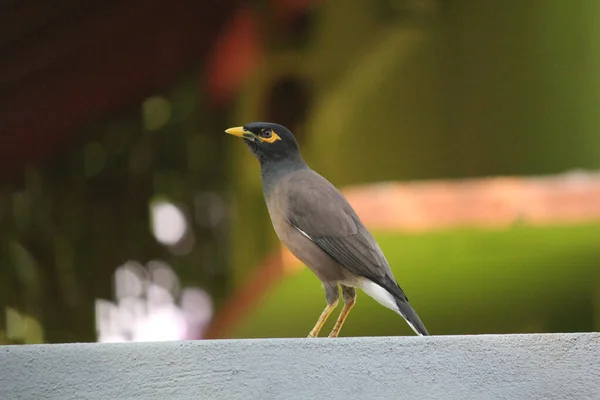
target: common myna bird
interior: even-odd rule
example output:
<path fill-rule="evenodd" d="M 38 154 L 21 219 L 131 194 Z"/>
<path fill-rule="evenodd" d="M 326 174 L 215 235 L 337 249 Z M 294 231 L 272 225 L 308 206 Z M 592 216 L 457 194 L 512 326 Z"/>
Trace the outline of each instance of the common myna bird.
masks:
<path fill-rule="evenodd" d="M 291 253 L 308 267 L 323 283 L 327 304 L 308 337 L 316 337 L 329 316 L 338 304 L 340 286 L 344 306 L 329 336 L 336 338 L 356 299 L 356 288 L 360 288 L 378 302 L 401 315 L 418 335 L 429 335 L 419 317 L 408 301 L 407 297 L 396 281 L 389 265 L 380 247 L 343 195 L 330 182 L 310 168 L 302 158 L 297 140 L 287 128 L 279 124 L 262 122 L 253 122 L 244 126 L 227 129 L 226 133 L 242 138 L 260 163 L 263 193 L 275 232 Z"/>

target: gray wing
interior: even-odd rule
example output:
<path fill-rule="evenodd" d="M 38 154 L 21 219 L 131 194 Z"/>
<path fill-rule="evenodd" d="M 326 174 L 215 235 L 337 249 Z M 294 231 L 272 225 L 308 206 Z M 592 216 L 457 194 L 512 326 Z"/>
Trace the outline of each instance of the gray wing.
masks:
<path fill-rule="evenodd" d="M 354 211 L 342 194 L 330 183 L 314 171 L 309 174 L 302 174 L 289 182 L 287 219 L 290 224 L 300 231 L 334 259 L 357 275 L 366 277 L 376 282 L 384 280 L 393 279 L 389 265 L 376 241 L 363 225 Z"/>

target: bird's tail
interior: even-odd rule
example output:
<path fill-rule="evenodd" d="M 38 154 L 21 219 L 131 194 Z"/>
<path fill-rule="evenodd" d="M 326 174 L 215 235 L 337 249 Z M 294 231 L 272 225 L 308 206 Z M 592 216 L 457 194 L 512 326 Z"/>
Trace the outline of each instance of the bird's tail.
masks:
<path fill-rule="evenodd" d="M 406 295 L 404 292 L 396 282 L 390 279 L 388 282 L 385 282 L 389 292 L 393 297 L 397 307 L 397 312 L 402 316 L 417 335 L 424 336 L 430 336 L 427 330 L 416 312 L 409 303 Z"/>
<path fill-rule="evenodd" d="M 368 279 L 363 279 L 361 286 L 362 290 L 381 304 L 393 310 L 401 315 L 407 322 L 417 335 L 424 336 L 429 336 L 428 332 L 415 310 L 411 307 L 405 294 L 395 281 L 388 277 L 388 280 L 380 280 L 379 283 Z"/>
<path fill-rule="evenodd" d="M 398 308 L 398 313 L 406 320 L 410 327 L 414 330 L 417 335 L 424 336 L 430 336 L 427 330 L 416 312 L 411 306 L 406 299 L 394 296 L 395 301 Z"/>

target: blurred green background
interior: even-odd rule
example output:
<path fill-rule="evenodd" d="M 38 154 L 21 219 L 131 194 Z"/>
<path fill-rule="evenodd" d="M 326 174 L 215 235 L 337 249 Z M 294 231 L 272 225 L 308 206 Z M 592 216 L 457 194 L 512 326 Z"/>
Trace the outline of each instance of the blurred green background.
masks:
<path fill-rule="evenodd" d="M 51 8 L 29 0 L 0 6 L 0 26 L 8 27 L 0 45 L 0 132 L 0 249 L 0 343 L 198 339 L 279 245 L 264 207 L 257 164 L 243 145 L 222 133 L 227 128 L 262 119 L 287 125 L 297 135 L 309 164 L 339 187 L 373 182 L 555 174 L 574 169 L 597 170 L 600 166 L 600 23 L 599 1 L 358 0 L 214 1 L 175 5 L 167 0 L 80 3 L 66 0 Z M 600 328 L 600 222 L 587 223 L 544 227 L 516 226 L 501 230 L 465 229 L 417 234 L 375 232 L 401 284 L 432 334 L 588 331 Z M 306 336 L 325 304 L 320 282 L 306 270 L 299 270 L 269 288 L 251 310 L 232 323 L 227 337 Z M 385 335 L 412 334 L 401 319 L 361 294 L 341 335 Z"/>

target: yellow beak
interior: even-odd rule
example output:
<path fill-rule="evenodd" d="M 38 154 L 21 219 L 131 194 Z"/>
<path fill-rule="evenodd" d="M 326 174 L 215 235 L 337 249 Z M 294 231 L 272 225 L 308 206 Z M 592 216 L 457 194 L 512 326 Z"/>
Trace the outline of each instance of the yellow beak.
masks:
<path fill-rule="evenodd" d="M 247 131 L 242 127 L 233 127 L 226 130 L 225 131 L 226 133 L 234 136 L 243 138 L 246 134 L 247 135 L 251 133 Z"/>

